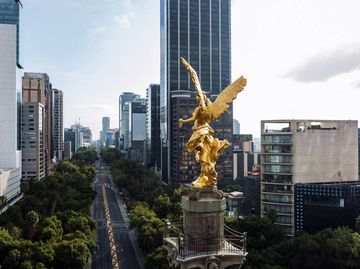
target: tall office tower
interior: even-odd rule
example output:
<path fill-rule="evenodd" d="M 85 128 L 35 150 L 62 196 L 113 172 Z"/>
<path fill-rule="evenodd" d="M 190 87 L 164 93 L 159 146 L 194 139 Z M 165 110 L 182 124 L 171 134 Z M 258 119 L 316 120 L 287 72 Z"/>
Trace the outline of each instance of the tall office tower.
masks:
<path fill-rule="evenodd" d="M 90 128 L 88 127 L 83 127 L 82 125 L 81 130 L 83 133 L 83 142 L 84 146 L 88 146 L 92 144 L 92 132 Z"/>
<path fill-rule="evenodd" d="M 161 155 L 160 153 L 161 147 L 160 142 L 161 144 L 160 135 L 160 85 L 156 84 L 151 84 L 146 91 L 146 97 L 147 101 L 146 110 L 146 157 L 145 155 L 147 165 L 153 167 L 160 167 L 160 159 Z"/>
<path fill-rule="evenodd" d="M 71 153 L 67 155 L 70 156 L 76 152 L 75 149 L 78 147 L 76 143 L 77 143 L 76 134 L 74 130 L 70 128 L 65 128 L 64 131 L 64 143 L 66 142 L 70 142 L 70 143 L 71 150 L 70 148 Z"/>
<path fill-rule="evenodd" d="M 132 93 L 133 92 L 123 92 L 119 97 L 119 135 L 120 141 L 116 142 L 120 145 L 119 149 L 124 150 L 124 139 L 129 130 L 128 129 L 129 124 L 128 121 L 129 116 L 128 111 L 128 105 L 125 105 L 128 103 L 140 98 L 140 95 Z"/>
<path fill-rule="evenodd" d="M 45 125 L 44 116 L 44 107 L 41 103 L 37 102 L 30 102 L 22 104 L 22 180 L 37 180 L 43 178 L 45 175 L 45 150 L 44 129 Z"/>
<path fill-rule="evenodd" d="M 240 125 L 239 121 L 238 121 L 235 119 L 233 119 L 233 134 L 240 135 Z"/>
<path fill-rule="evenodd" d="M 63 118 L 63 93 L 61 90 L 53 89 L 52 92 L 52 136 L 53 156 L 56 160 L 57 161 L 61 161 L 63 158 L 62 153 L 63 155 L 64 147 L 64 141 Z"/>
<path fill-rule="evenodd" d="M 79 148 L 83 146 L 83 133 L 80 129 L 74 128 L 65 128 L 64 131 L 64 141 L 70 141 L 71 143 L 71 153 L 74 154 L 78 151 Z"/>
<path fill-rule="evenodd" d="M 105 144 L 106 140 L 106 136 L 107 132 L 110 128 L 110 117 L 102 117 L 102 135 L 101 140 L 103 145 Z"/>
<path fill-rule="evenodd" d="M 63 159 L 66 160 L 70 160 L 72 157 L 71 145 L 71 141 L 68 141 L 64 140 L 64 146 Z"/>
<path fill-rule="evenodd" d="M 184 0 L 161 0 L 160 22 L 161 40 L 161 69 L 160 90 L 162 157 L 162 180 L 171 183 L 178 183 L 178 178 L 174 175 L 178 173 L 177 169 L 182 166 L 183 154 L 187 155 L 184 144 L 174 144 L 174 132 L 179 132 L 177 124 L 178 118 L 173 117 L 172 92 L 180 90 L 190 90 L 194 93 L 194 88 L 186 70 L 180 63 L 180 57 L 184 57 L 197 71 L 202 88 L 209 95 L 212 100 L 231 82 L 231 33 L 230 29 L 231 15 L 230 0 L 196 0 L 192 1 Z M 223 115 L 213 127 L 217 137 L 232 140 L 232 107 L 230 107 L 229 112 Z M 219 161 L 217 167 L 220 180 L 225 178 L 232 179 L 232 151 L 230 147 Z M 177 151 L 181 153 L 178 160 L 173 159 Z M 186 182 L 193 181 L 190 174 Z M 173 114 L 186 115 L 180 111 Z M 190 136 L 189 132 L 186 137 Z"/>
<path fill-rule="evenodd" d="M 48 175 L 50 171 L 52 164 L 53 153 L 52 140 L 52 90 L 52 86 L 50 82 L 49 77 L 46 73 L 26 73 L 25 71 L 22 81 L 22 103 L 37 102 L 44 106 L 44 118 L 45 126 L 44 124 L 45 146 L 45 174 Z"/>
<path fill-rule="evenodd" d="M 359 162 L 358 161 L 359 173 L 360 175 L 360 127 L 358 130 L 358 154 L 359 158 L 358 160 Z M 360 180 L 360 177 L 359 178 Z"/>
<path fill-rule="evenodd" d="M 21 68 L 19 61 L 19 4 L 13 0 L 0 0 L 0 91 L 1 95 L 0 102 L 0 196 L 5 198 L 5 202 L 0 206 L 0 213 L 4 212 L 8 207 L 18 201 L 22 196 L 20 188 L 21 172 L 21 147 L 18 128 L 19 120 L 17 97 L 17 76 L 20 71 L 17 67 Z"/>
<path fill-rule="evenodd" d="M 265 217 L 272 209 L 278 214 L 276 224 L 280 224 L 288 235 L 293 235 L 295 226 L 295 213 L 294 188 L 295 184 L 342 182 L 358 180 L 358 144 L 357 121 L 299 120 L 274 120 L 261 122 L 261 216 Z"/>
<path fill-rule="evenodd" d="M 108 130 L 105 137 L 105 144 L 107 147 L 111 147 L 115 145 L 115 136 L 118 131 L 118 129 L 116 128 L 114 129 L 108 129 Z"/>
<path fill-rule="evenodd" d="M 8 206 L 14 203 L 21 198 L 20 182 L 21 176 L 21 151 L 19 150 L 18 139 L 18 131 L 17 133 L 18 124 L 16 88 L 16 74 L 17 70 L 16 63 L 16 25 L 13 25 L 0 23 L 0 90 L 1 94 L 0 103 L 0 185 L 0 196 L 4 196 L 7 202 L 7 203 L 0 208 L 0 213 L 6 210 Z"/>
<path fill-rule="evenodd" d="M 129 103 L 129 145 L 127 154 L 128 158 L 134 160 L 142 162 L 144 161 L 144 153 L 146 134 L 146 106 L 147 100 L 144 98 L 140 98 L 135 101 Z"/>
<path fill-rule="evenodd" d="M 17 67 L 22 69 L 21 64 L 20 66 L 19 55 L 20 55 L 19 50 L 20 37 L 19 33 L 20 21 L 19 23 L 20 15 L 20 10 L 19 5 L 20 5 L 19 1 L 13 0 L 0 0 L 0 24 L 6 24 L 15 25 L 16 27 L 16 61 Z"/>

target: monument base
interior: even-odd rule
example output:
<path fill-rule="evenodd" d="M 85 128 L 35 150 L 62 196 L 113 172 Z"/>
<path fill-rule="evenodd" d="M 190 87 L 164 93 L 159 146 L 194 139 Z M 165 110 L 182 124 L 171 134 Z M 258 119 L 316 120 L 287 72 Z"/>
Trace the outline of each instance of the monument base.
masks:
<path fill-rule="evenodd" d="M 172 236 L 168 233 L 164 239 L 165 246 L 168 248 L 169 258 L 172 266 L 176 268 L 188 269 L 192 268 L 211 269 L 240 268 L 245 261 L 246 251 L 245 247 L 246 235 L 235 232 L 229 235 L 224 225 L 224 211 L 226 208 L 226 202 L 221 191 L 211 188 L 192 188 L 190 194 L 182 197 L 182 206 L 184 211 L 183 232 L 179 232 L 178 236 Z"/>

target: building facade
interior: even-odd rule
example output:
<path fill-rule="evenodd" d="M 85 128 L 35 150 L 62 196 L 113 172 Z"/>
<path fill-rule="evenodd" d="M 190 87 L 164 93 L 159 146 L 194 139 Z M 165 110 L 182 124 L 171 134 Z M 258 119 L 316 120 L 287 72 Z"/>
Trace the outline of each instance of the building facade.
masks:
<path fill-rule="evenodd" d="M 144 162 L 145 156 L 145 151 L 146 129 L 146 105 L 147 101 L 144 97 L 136 100 L 129 103 L 129 138 L 130 142 L 127 154 L 128 158 L 137 161 Z"/>
<path fill-rule="evenodd" d="M 233 179 L 235 180 L 239 178 L 248 176 L 254 174 L 252 173 L 260 171 L 260 154 L 254 151 L 254 147 L 253 136 L 250 134 L 233 134 L 233 139 L 232 143 L 233 147 Z"/>
<path fill-rule="evenodd" d="M 25 71 L 22 81 L 22 100 L 23 104 L 28 103 L 37 102 L 44 106 L 44 118 L 45 126 L 44 124 L 45 148 L 45 171 L 46 175 L 48 175 L 52 166 L 53 150 L 52 141 L 53 143 L 52 135 L 52 131 L 53 127 L 52 122 L 52 86 L 50 82 L 49 76 L 45 73 L 26 73 Z"/>
<path fill-rule="evenodd" d="M 298 183 L 318 183 L 341 182 L 353 181 L 358 178 L 358 154 L 357 121 L 302 120 L 277 120 L 273 121 L 261 121 L 261 216 L 264 217 L 272 210 L 277 211 L 277 224 L 280 224 L 288 235 L 293 235 L 295 231 L 295 211 L 294 186 Z"/>
<path fill-rule="evenodd" d="M 101 140 L 102 144 L 105 145 L 106 143 L 106 137 L 107 133 L 110 128 L 110 117 L 102 117 L 102 123 Z"/>
<path fill-rule="evenodd" d="M 128 148 L 129 146 L 129 102 L 135 101 L 136 100 L 140 98 L 140 95 L 130 92 L 123 92 L 119 97 L 119 137 L 120 141 L 118 141 L 119 149 L 120 150 L 124 150 Z M 125 142 L 126 139 L 126 144 Z"/>
<path fill-rule="evenodd" d="M 348 227 L 355 230 L 356 219 L 360 214 L 360 185 L 358 180 L 351 182 L 296 184 L 295 187 L 295 214 L 296 218 L 295 225 L 295 230 L 299 231 L 303 230 L 309 232 L 314 233 L 326 228 Z"/>
<path fill-rule="evenodd" d="M 63 159 L 64 143 L 63 117 L 63 93 L 61 90 L 53 89 L 52 92 L 52 135 L 53 157 L 56 161 L 60 161 Z"/>
<path fill-rule="evenodd" d="M 236 135 L 240 135 L 240 125 L 239 121 L 238 121 L 235 119 L 233 119 L 233 134 Z"/>
<path fill-rule="evenodd" d="M 255 174 L 246 177 L 242 177 L 237 180 L 237 181 L 243 188 L 244 199 L 243 203 L 243 207 L 241 211 L 241 215 L 243 216 L 247 216 L 252 215 L 260 216 L 260 174 Z"/>
<path fill-rule="evenodd" d="M 71 146 L 71 155 L 75 154 L 77 151 L 82 145 L 83 144 L 80 144 L 82 139 L 81 138 L 81 132 L 77 129 L 69 128 L 65 128 L 64 131 L 64 141 L 69 141 Z"/>
<path fill-rule="evenodd" d="M 22 180 L 38 180 L 42 178 L 46 175 L 45 134 L 44 136 L 45 122 L 44 107 L 41 103 L 37 102 L 30 102 L 22 104 Z"/>
<path fill-rule="evenodd" d="M 71 141 L 66 141 L 65 139 L 64 143 L 64 147 L 63 158 L 65 160 L 69 160 L 72 158 L 72 154 L 71 145 L 72 147 Z"/>
<path fill-rule="evenodd" d="M 17 86 L 17 77 L 18 39 L 18 18 L 11 22 L 7 21 L 8 17 L 4 16 L 4 12 L 8 11 L 11 14 L 18 13 L 19 6 L 11 5 L 10 1 L 0 1 L 0 78 L 0 91 L 1 95 L 0 100 L 0 186 L 0 196 L 4 197 L 6 201 L 0 209 L 0 214 L 4 211 L 11 205 L 20 199 L 22 196 L 20 188 L 21 172 L 21 153 L 18 134 L 18 121 Z M 13 19 L 12 14 L 10 19 Z"/>
<path fill-rule="evenodd" d="M 147 101 L 146 110 L 146 164 L 151 167 L 155 167 L 160 168 L 161 159 L 161 155 L 160 124 L 160 85 L 156 84 L 151 84 L 146 91 L 146 97 Z"/>
<path fill-rule="evenodd" d="M 175 163 L 174 156 L 180 151 L 186 151 L 184 147 L 179 148 L 175 141 L 176 137 L 174 122 L 179 119 L 171 116 L 177 114 L 185 115 L 186 107 L 183 113 L 172 113 L 173 93 L 180 90 L 189 90 L 194 92 L 194 88 L 186 70 L 180 63 L 180 57 L 184 57 L 197 71 L 203 90 L 214 97 L 231 82 L 231 35 L 230 31 L 231 13 L 230 0 L 215 1 L 205 0 L 198 1 L 178 0 L 160 0 L 160 19 L 161 53 L 160 104 L 161 152 L 161 172 L 162 180 L 168 183 L 177 183 L 178 179 L 175 175 L 180 172 L 173 170 L 180 165 Z M 218 122 L 219 128 L 216 134 L 222 138 L 228 138 L 231 142 L 232 130 L 232 106 L 227 113 L 222 116 Z M 227 172 L 232 179 L 232 152 L 231 147 L 223 159 L 218 161 L 218 169 L 219 176 L 227 177 Z M 226 167 L 229 163 L 229 171 L 223 171 L 221 167 Z M 190 173 L 186 182 L 193 181 Z M 225 165 L 219 164 L 223 161 L 227 162 Z"/>
<path fill-rule="evenodd" d="M 19 1 L 13 0 L 0 0 L 0 24 L 16 25 L 16 61 L 17 67 L 22 69 L 19 58 L 20 58 L 20 36 L 19 32 L 20 24 L 20 5 Z"/>

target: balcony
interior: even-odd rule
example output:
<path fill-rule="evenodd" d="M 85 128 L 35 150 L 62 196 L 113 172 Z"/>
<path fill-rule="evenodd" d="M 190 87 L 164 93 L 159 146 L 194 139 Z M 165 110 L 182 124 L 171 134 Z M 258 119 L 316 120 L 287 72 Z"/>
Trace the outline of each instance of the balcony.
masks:
<path fill-rule="evenodd" d="M 169 252 L 170 249 L 175 250 L 175 253 L 170 253 L 176 260 L 181 261 L 187 260 L 201 256 L 220 255 L 246 257 L 246 233 L 241 233 L 230 228 L 225 225 L 224 228 L 224 238 L 214 238 L 210 237 L 206 238 L 193 238 L 186 241 L 181 230 L 181 226 L 167 225 L 163 243 L 167 246 Z"/>

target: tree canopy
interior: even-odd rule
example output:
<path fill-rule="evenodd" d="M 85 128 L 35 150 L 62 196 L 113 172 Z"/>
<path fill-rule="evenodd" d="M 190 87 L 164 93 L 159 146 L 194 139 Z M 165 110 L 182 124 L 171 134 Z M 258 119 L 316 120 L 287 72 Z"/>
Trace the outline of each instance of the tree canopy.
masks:
<path fill-rule="evenodd" d="M 23 198 L 0 216 L 0 260 L 1 268 L 52 268 L 56 269 L 71 268 L 83 268 L 90 258 L 96 247 L 96 224 L 89 214 L 89 208 L 94 198 L 95 194 L 90 185 L 95 175 L 95 168 L 89 164 L 93 161 L 88 158 L 88 150 L 81 150 L 82 152 L 74 160 L 61 162 L 56 166 L 53 174 L 38 181 L 30 181 L 22 184 Z"/>

